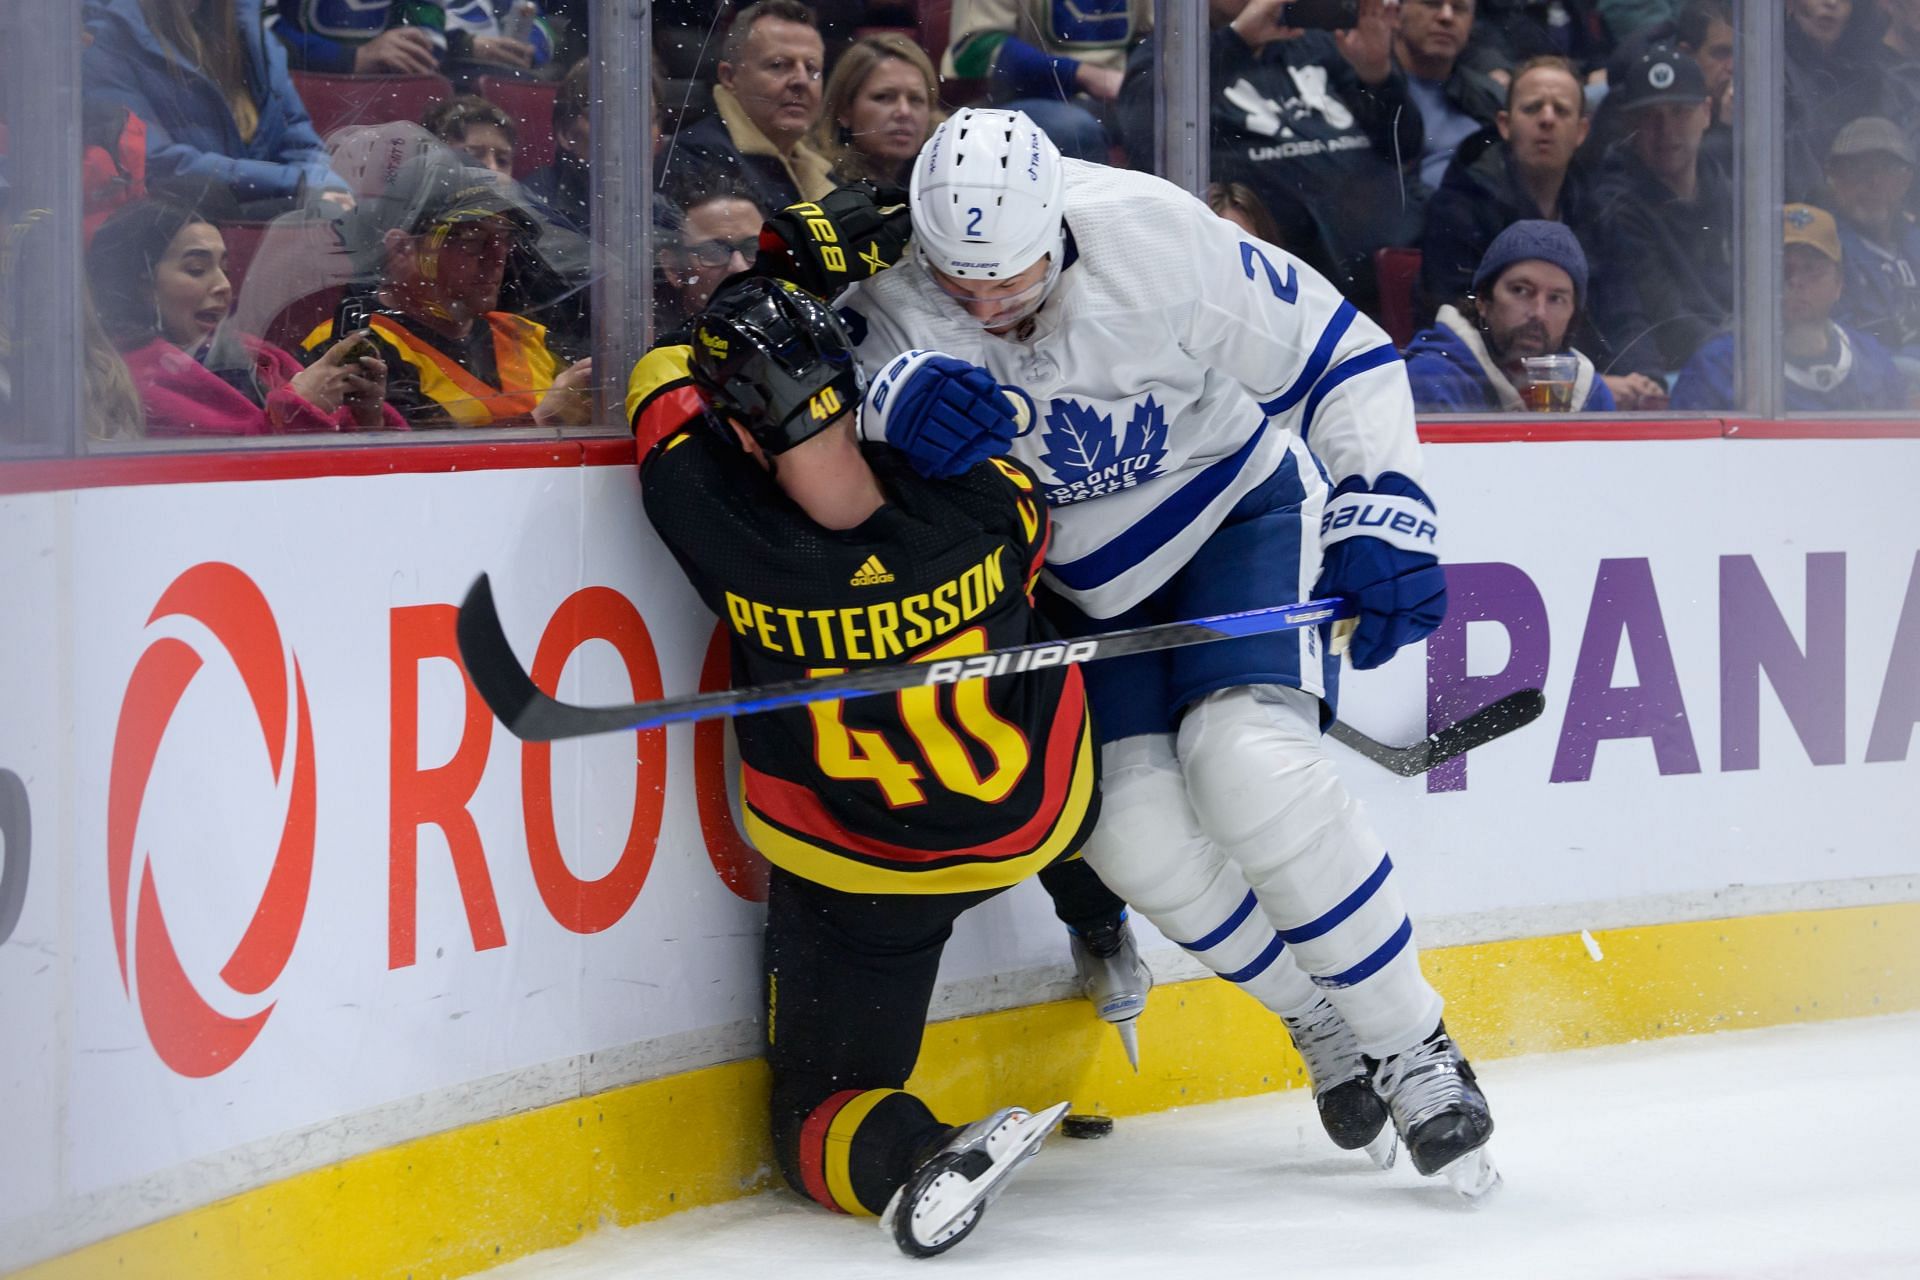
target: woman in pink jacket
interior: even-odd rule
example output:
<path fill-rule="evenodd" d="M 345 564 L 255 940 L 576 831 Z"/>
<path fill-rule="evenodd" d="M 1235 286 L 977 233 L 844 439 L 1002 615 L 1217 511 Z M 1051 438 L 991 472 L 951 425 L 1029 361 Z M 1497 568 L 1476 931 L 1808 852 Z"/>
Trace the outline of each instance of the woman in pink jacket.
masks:
<path fill-rule="evenodd" d="M 101 322 L 131 371 L 145 406 L 145 435 L 242 436 L 296 432 L 330 432 L 405 428 L 404 418 L 384 402 L 386 367 L 360 333 L 346 335 L 306 368 L 292 355 L 226 324 L 234 290 L 224 271 L 226 250 L 218 229 L 188 209 L 157 200 L 142 200 L 118 210 L 101 226 L 87 252 L 89 283 Z"/>

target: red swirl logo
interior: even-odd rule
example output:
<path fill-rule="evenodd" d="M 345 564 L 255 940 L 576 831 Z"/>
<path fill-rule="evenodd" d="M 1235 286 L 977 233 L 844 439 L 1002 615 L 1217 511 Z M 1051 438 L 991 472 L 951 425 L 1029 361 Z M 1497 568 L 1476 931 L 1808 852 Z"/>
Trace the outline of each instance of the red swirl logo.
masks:
<path fill-rule="evenodd" d="M 244 1017 L 230 1017 L 211 1006 L 192 982 L 173 945 L 150 858 L 139 857 L 136 882 L 135 834 L 153 766 L 170 719 L 203 661 L 194 648 L 182 640 L 163 636 L 149 644 L 133 670 L 123 699 L 114 741 L 108 799 L 107 864 L 113 934 L 123 985 L 135 999 L 150 1040 L 162 1061 L 179 1074 L 196 1079 L 214 1075 L 237 1061 L 258 1035 L 275 1006 L 272 1001 Z M 168 617 L 192 618 L 205 626 L 223 648 L 249 694 L 277 784 L 285 766 L 289 704 L 286 659 L 273 613 L 256 584 L 233 565 L 209 561 L 184 571 L 161 596 L 146 625 Z M 233 994 L 258 997 L 280 977 L 296 942 L 309 895 L 315 843 L 316 791 L 311 719 L 297 656 L 293 662 L 293 699 L 297 716 L 288 807 L 272 868 L 259 904 L 219 978 Z"/>

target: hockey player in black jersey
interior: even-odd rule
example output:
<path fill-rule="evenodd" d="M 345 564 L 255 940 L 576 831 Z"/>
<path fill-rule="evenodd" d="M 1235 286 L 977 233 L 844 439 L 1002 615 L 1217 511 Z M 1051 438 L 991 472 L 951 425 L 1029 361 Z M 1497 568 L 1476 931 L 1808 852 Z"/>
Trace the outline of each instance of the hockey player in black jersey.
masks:
<path fill-rule="evenodd" d="M 772 1138 L 783 1173 L 792 1188 L 837 1211 L 879 1215 L 903 1251 L 920 1257 L 946 1250 L 970 1232 L 1009 1174 L 1033 1154 L 1066 1108 L 1005 1108 L 963 1127 L 949 1126 L 903 1087 L 915 1064 L 943 946 L 959 913 L 1076 852 L 1098 816 L 1097 769 L 1077 666 L 761 713 L 736 720 L 747 835 L 771 863 L 765 960 Z M 825 304 L 787 283 L 745 275 L 724 284 L 692 331 L 690 372 L 711 408 L 650 448 L 641 467 L 645 511 L 703 599 L 729 630 L 735 683 L 759 685 L 865 665 L 943 659 L 1051 637 L 1029 594 L 1045 553 L 1049 518 L 1029 472 L 995 459 L 948 480 L 923 480 L 890 448 L 860 445 L 853 430 L 865 388 L 844 329 Z"/>

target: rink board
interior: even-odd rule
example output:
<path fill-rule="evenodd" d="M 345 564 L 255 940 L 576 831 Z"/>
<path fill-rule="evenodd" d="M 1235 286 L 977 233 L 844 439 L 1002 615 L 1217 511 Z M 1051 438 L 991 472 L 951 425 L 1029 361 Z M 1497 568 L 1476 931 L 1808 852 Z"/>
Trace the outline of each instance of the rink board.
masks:
<path fill-rule="evenodd" d="M 107 1238 L 127 1268 L 174 1264 L 140 1242 L 193 1230 L 231 1250 L 365 1249 L 307 1274 L 460 1274 L 585 1229 L 749 1190 L 767 1178 L 755 1091 L 757 877 L 728 820 L 722 735 L 675 731 L 530 749 L 479 715 L 449 656 L 451 604 L 486 569 L 522 660 L 565 669 L 562 697 L 605 702 L 696 687 L 714 627 L 641 521 L 631 469 L 607 466 L 129 486 L 0 497 L 0 574 L 30 607 L 0 614 L 0 767 L 19 777 L 25 804 L 7 811 L 0 992 L 11 1033 L 0 1045 L 0 1271 Z M 1920 707 L 1920 587 L 1908 510 L 1920 441 L 1701 441 L 1432 446 L 1456 616 L 1433 643 L 1347 685 L 1345 715 L 1375 737 L 1403 741 L 1513 686 L 1542 683 L 1550 710 L 1536 726 L 1425 780 L 1398 780 L 1337 752 L 1389 844 L 1428 942 L 1453 1027 L 1484 1053 L 1728 1026 L 1914 1006 L 1919 807 L 1910 734 Z M 1122 1081 L 1111 1034 L 1066 1003 L 1066 951 L 1042 896 L 1028 885 L 963 921 L 944 968 L 937 1026 L 922 1074 L 962 1111 L 974 1096 L 943 1082 L 943 1045 L 984 1045 L 998 1065 L 977 1079 L 1126 1113 L 1270 1087 L 1298 1070 L 1253 1006 L 1222 986 L 1166 981 L 1149 1016 L 1209 1053 L 1156 1067 Z M 1668 991 L 1635 966 L 1636 929 L 1689 986 Z M 1790 921 L 1809 939 L 1793 964 L 1756 962 Z M 1144 941 L 1164 981 L 1192 968 L 1150 933 Z M 697 1126 L 663 1100 L 679 1081 L 703 1094 Z M 418 1211 L 440 1196 L 494 1216 L 441 1218 Z M 1593 962 L 1573 931 L 1591 923 L 1607 962 Z M 27 1274 L 76 1274 L 93 1249 Z M 495 1140 L 519 1145 L 512 1162 L 484 1155 Z M 1805 978 L 1857 978 L 1854 992 Z M 1726 943 L 1672 932 L 1718 928 Z M 1539 988 L 1500 986 L 1524 969 Z"/>

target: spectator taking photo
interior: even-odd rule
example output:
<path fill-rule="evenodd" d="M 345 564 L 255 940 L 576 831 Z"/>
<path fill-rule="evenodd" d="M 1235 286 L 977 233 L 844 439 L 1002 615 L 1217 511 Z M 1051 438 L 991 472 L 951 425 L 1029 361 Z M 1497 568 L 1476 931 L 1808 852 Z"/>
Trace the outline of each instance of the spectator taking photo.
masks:
<path fill-rule="evenodd" d="M 373 286 L 377 308 L 367 321 L 373 343 L 390 371 L 388 397 L 415 426 L 487 426 L 530 421 L 539 425 L 580 426 L 591 417 L 590 359 L 562 368 L 541 324 L 498 308 L 510 250 L 537 235 L 540 223 L 513 185 L 441 148 L 405 161 L 384 194 L 366 199 L 348 228 L 365 278 L 360 287 Z M 318 326 L 302 344 L 310 355 L 333 341 L 336 320 Z"/>

